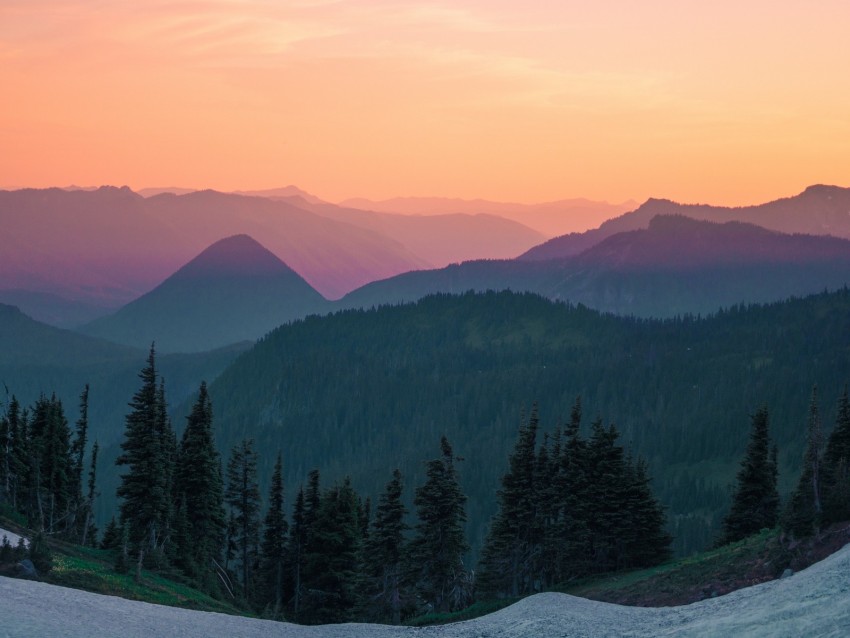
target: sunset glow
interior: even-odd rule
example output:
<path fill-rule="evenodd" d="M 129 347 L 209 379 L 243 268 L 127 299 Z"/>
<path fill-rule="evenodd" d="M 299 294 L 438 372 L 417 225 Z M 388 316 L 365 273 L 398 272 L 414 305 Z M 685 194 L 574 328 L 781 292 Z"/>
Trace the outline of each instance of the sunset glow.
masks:
<path fill-rule="evenodd" d="M 652 196 L 718 204 L 755 203 L 793 194 L 813 183 L 850 184 L 849 4 L 841 0 L 703 3 L 677 0 L 581 2 L 427 1 L 221 0 L 131 2 L 123 0 L 3 0 L 0 9 L 0 188 L 112 184 L 254 190 L 293 183 L 326 199 L 428 195 L 533 202 L 578 196 L 615 201 Z"/>

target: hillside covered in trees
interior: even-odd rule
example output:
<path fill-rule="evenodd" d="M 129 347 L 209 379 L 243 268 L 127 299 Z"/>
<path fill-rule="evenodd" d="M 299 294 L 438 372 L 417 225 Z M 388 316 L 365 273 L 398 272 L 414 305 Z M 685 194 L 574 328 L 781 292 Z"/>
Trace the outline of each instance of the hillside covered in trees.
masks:
<path fill-rule="evenodd" d="M 786 495 L 802 460 L 809 393 L 815 383 L 821 388 L 824 429 L 832 428 L 837 398 L 847 376 L 846 363 L 850 337 L 850 293 L 844 290 L 765 306 L 736 307 L 705 319 L 685 317 L 662 322 L 607 316 L 585 308 L 553 303 L 529 294 L 496 293 L 429 297 L 416 304 L 369 311 L 349 311 L 325 318 L 313 318 L 277 329 L 240 358 L 211 385 L 217 416 L 217 439 L 225 450 L 246 435 L 255 438 L 258 449 L 286 449 L 290 460 L 284 476 L 290 491 L 313 466 L 333 480 L 349 474 L 356 489 L 376 494 L 394 466 L 414 483 L 422 479 L 421 451 L 445 433 L 461 457 L 463 489 L 468 496 L 469 536 L 473 549 L 481 547 L 496 504 L 493 494 L 501 469 L 492 460 L 506 458 L 518 427 L 521 407 L 539 401 L 541 430 L 548 431 L 567 421 L 576 396 L 584 398 L 585 429 L 598 417 L 616 426 L 627 449 L 646 460 L 660 502 L 666 506 L 676 553 L 688 553 L 710 545 L 718 535 L 752 415 L 762 404 L 770 407 L 774 440 L 778 445 L 779 490 Z M 261 473 L 269 474 L 271 459 L 266 461 Z"/>

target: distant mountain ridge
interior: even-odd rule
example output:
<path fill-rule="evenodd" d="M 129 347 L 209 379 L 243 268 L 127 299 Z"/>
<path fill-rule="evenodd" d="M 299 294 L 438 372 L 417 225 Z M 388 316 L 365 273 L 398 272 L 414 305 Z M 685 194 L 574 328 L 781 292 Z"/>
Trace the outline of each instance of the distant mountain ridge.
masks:
<path fill-rule="evenodd" d="M 209 350 L 242 341 L 254 341 L 273 328 L 288 321 L 325 310 L 327 301 L 295 272 L 269 251 L 247 235 L 238 235 L 220 240 L 206 249 L 153 290 L 128 304 L 112 315 L 98 319 L 79 329 L 83 333 L 140 348 L 155 341 L 160 352 L 193 352 Z"/>
<path fill-rule="evenodd" d="M 475 199 L 469 200 L 454 198 L 426 197 L 399 197 L 378 201 L 361 198 L 353 198 L 340 202 L 340 206 L 364 210 L 409 215 L 482 214 L 496 215 L 522 224 L 550 237 L 559 236 L 565 233 L 591 228 L 619 214 L 636 209 L 638 203 L 631 200 L 617 204 L 580 198 L 574 198 L 536 204 L 526 204 Z"/>
<path fill-rule="evenodd" d="M 654 217 L 661 215 L 678 215 L 701 220 L 718 222 L 741 221 L 789 234 L 831 235 L 850 239 L 850 188 L 822 185 L 815 185 L 807 188 L 800 194 L 759 205 L 742 207 L 723 207 L 704 205 L 681 204 L 665 199 L 649 199 L 637 209 L 602 223 L 598 228 L 582 233 L 574 233 L 554 238 L 524 253 L 518 259 L 529 260 L 558 259 L 577 255 L 608 237 L 617 233 L 645 228 Z"/>
<path fill-rule="evenodd" d="M 417 219 L 339 208 L 292 187 L 264 192 L 269 196 L 241 195 L 205 190 L 176 195 L 157 188 L 145 198 L 126 187 L 101 187 L 95 190 L 33 189 L 0 192 L 0 255 L 0 290 L 54 295 L 55 299 L 15 297 L 46 319 L 66 311 L 79 312 L 64 302 L 81 302 L 90 308 L 120 306 L 152 289 L 202 250 L 223 237 L 244 233 L 256 238 L 328 298 L 336 298 L 368 282 L 410 271 L 478 257 L 514 257 L 540 242 L 545 237 L 519 224 L 496 217 L 448 216 L 441 218 Z"/>
<path fill-rule="evenodd" d="M 850 283 L 850 240 L 825 236 L 789 235 L 738 222 L 714 223 L 680 216 L 659 216 L 653 219 L 646 228 L 613 234 L 580 254 L 562 259 L 487 261 L 469 262 L 439 270 L 408 273 L 369 284 L 340 300 L 341 307 L 355 308 L 417 300 L 431 293 L 504 290 L 535 292 L 551 299 L 582 303 L 598 310 L 649 317 L 668 317 L 684 313 L 710 313 L 733 304 L 776 301 L 791 296 L 809 294 L 828 288 L 835 289 Z"/>

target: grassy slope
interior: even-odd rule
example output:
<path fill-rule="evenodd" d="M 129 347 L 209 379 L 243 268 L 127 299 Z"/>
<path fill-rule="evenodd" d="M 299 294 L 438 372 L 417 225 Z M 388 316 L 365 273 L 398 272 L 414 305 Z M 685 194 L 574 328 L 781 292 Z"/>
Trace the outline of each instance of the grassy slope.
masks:
<path fill-rule="evenodd" d="M 129 574 L 117 574 L 114 569 L 114 557 L 111 551 L 89 548 L 50 539 L 49 545 L 53 553 L 53 569 L 41 578 L 45 582 L 61 586 L 152 603 L 205 611 L 211 611 L 239 615 L 249 615 L 239 607 L 222 600 L 218 600 L 176 579 L 142 569 L 141 581 L 136 582 L 133 569 Z M 31 537 L 31 532 L 22 527 L 19 519 L 6 516 L 9 512 L 5 511 L 0 516 L 0 527 L 27 537 Z"/>
<path fill-rule="evenodd" d="M 797 571 L 825 557 L 850 542 L 850 523 L 845 522 L 824 530 L 818 538 L 791 543 L 777 530 L 764 530 L 759 534 L 735 543 L 647 569 L 608 574 L 564 584 L 557 591 L 594 600 L 637 606 L 666 606 L 686 604 L 778 578 L 788 566 Z M 130 574 L 118 574 L 114 571 L 112 554 L 108 551 L 83 547 L 52 540 L 50 546 L 54 553 L 54 568 L 43 580 L 53 584 L 136 600 L 204 611 L 212 611 L 237 615 L 250 615 L 237 606 L 210 596 L 176 580 L 143 569 L 140 583 Z M 480 600 L 465 610 L 448 614 L 428 614 L 409 620 L 406 625 L 420 626 L 462 621 L 492 613 L 513 603 L 519 599 Z M 25 535 L 29 534 L 15 519 L 0 514 L 0 526 Z"/>

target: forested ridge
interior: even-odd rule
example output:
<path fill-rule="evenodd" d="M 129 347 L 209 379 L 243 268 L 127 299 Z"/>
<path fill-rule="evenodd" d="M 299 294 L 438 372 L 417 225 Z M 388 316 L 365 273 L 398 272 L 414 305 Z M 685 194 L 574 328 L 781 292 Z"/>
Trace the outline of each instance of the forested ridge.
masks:
<path fill-rule="evenodd" d="M 0 505 L 20 513 L 37 533 L 28 554 L 46 571 L 52 563 L 45 536 L 110 549 L 118 572 L 134 572 L 139 581 L 143 566 L 187 580 L 211 594 L 268 616 L 311 624 L 363 620 L 397 623 L 422 613 L 459 611 L 473 601 L 527 595 L 588 575 L 655 565 L 669 557 L 673 534 L 697 530 L 715 544 L 734 542 L 780 523 L 793 539 L 808 536 L 850 513 L 850 402 L 846 388 L 824 399 L 817 383 L 802 392 L 792 385 L 786 395 L 804 395 L 794 433 L 780 434 L 768 385 L 785 380 L 773 368 L 799 382 L 814 372 L 818 379 L 845 373 L 848 290 L 765 307 L 735 308 L 708 319 L 687 317 L 663 322 L 625 319 L 512 293 L 432 297 L 414 305 L 312 319 L 278 329 L 233 365 L 237 370 L 283 336 L 289 363 L 298 363 L 299 328 L 318 331 L 310 337 L 353 367 L 346 375 L 319 356 L 302 366 L 325 373 L 328 391 L 354 385 L 359 416 L 372 414 L 362 405 L 377 389 L 387 394 L 375 404 L 389 417 L 418 397 L 414 409 L 446 427 L 472 382 L 480 393 L 463 405 L 470 419 L 482 404 L 507 405 L 514 384 L 544 383 L 552 373 L 568 388 L 576 366 L 600 388 L 612 378 L 647 383 L 624 392 L 665 392 L 682 382 L 663 373 L 666 362 L 679 362 L 676 372 L 694 374 L 690 357 L 700 357 L 698 368 L 724 372 L 709 380 L 720 403 L 730 383 L 744 396 L 764 395 L 747 417 L 750 442 L 738 423 L 737 441 L 713 447 L 729 457 L 703 458 L 697 465 L 704 485 L 731 467 L 737 485 L 691 491 L 693 484 L 675 483 L 677 465 L 664 457 L 682 453 L 688 432 L 671 446 L 670 429 L 623 439 L 621 426 L 588 410 L 581 391 L 557 411 L 533 401 L 529 411 L 518 402 L 502 439 L 495 428 L 445 427 L 431 431 L 414 417 L 410 438 L 393 428 L 378 429 L 369 445 L 384 455 L 365 468 L 355 449 L 306 469 L 308 431 L 280 432 L 263 442 L 264 429 L 238 431 L 232 416 L 221 415 L 215 393 L 234 371 L 230 370 L 210 389 L 202 382 L 194 402 L 170 412 L 188 414 L 182 427 L 172 425 L 164 378 L 157 372 L 153 345 L 125 414 L 120 454 L 108 460 L 121 468 L 116 514 L 100 534 L 92 513 L 100 496 L 97 469 L 100 445 L 90 443 L 88 385 L 83 388 L 73 432 L 60 399 L 42 396 L 28 409 L 11 397 L 0 418 Z M 304 374 L 277 376 L 279 407 L 298 396 L 302 416 L 309 405 Z M 780 497 L 781 458 L 797 455 L 797 465 L 783 479 L 795 489 Z M 653 485 L 672 486 L 672 499 L 666 502 Z M 26 548 L 5 545 L 1 556 L 16 557 Z M 486 472 L 495 475 L 492 483 L 476 493 Z M 443 399 L 429 403 L 417 394 L 423 390 Z M 374 475 L 384 487 L 359 487 Z M 718 503 L 695 501 L 706 493 L 716 494 Z M 337 476 L 332 472 L 347 459 L 352 464 Z M 425 461 L 433 447 L 438 439 L 440 455 Z M 286 394 L 288 383 L 301 389 L 297 395 Z M 804 318 L 819 329 L 800 328 Z M 395 451 L 380 446 L 395 439 Z"/>
<path fill-rule="evenodd" d="M 217 437 L 224 450 L 246 435 L 255 438 L 258 448 L 289 450 L 286 484 L 291 488 L 313 466 L 334 479 L 348 474 L 359 491 L 377 493 L 391 468 L 398 466 L 413 482 L 422 477 L 421 450 L 444 433 L 464 455 L 463 487 L 468 496 L 469 536 L 472 547 L 480 547 L 495 507 L 494 492 L 500 469 L 492 460 L 507 458 L 521 407 L 539 401 L 541 422 L 547 429 L 566 421 L 575 396 L 582 396 L 589 423 L 597 417 L 618 427 L 625 445 L 648 463 L 659 499 L 667 508 L 677 553 L 692 552 L 713 543 L 726 510 L 740 450 L 745 447 L 750 417 L 761 405 L 769 405 L 779 456 L 779 492 L 787 493 L 801 464 L 809 392 L 815 383 L 822 387 L 824 422 L 832 423 L 837 397 L 848 375 L 846 360 L 850 349 L 850 292 L 843 290 L 764 306 L 734 307 L 708 318 L 684 317 L 662 321 L 615 317 L 584 308 L 553 303 L 531 294 L 498 293 L 432 296 L 415 304 L 364 311 L 345 311 L 326 318 L 313 317 L 274 330 L 211 385 L 217 413 Z"/>
<path fill-rule="evenodd" d="M 398 466 L 411 483 L 424 477 L 423 452 L 445 433 L 463 456 L 462 488 L 468 496 L 468 538 L 475 554 L 482 545 L 495 503 L 500 471 L 493 459 L 507 459 L 522 409 L 538 400 L 542 432 L 566 422 L 576 396 L 583 396 L 586 430 L 597 417 L 617 426 L 625 447 L 646 460 L 658 498 L 666 507 L 676 553 L 685 554 L 710 545 L 719 534 L 751 416 L 762 404 L 770 406 L 773 437 L 779 448 L 779 492 L 788 495 L 802 460 L 810 389 L 818 384 L 825 432 L 835 420 L 836 399 L 847 378 L 850 296 L 845 290 L 763 306 L 735 307 L 708 318 L 685 317 L 663 321 L 622 318 L 544 300 L 538 296 L 507 293 L 432 297 L 415 304 L 315 317 L 277 329 L 240 358 L 210 388 L 216 416 L 216 438 L 223 454 L 244 438 L 255 438 L 257 449 L 284 451 L 284 482 L 290 503 L 302 478 L 314 467 L 333 482 L 349 475 L 359 493 L 378 494 L 392 469 Z M 85 359 L 85 347 L 52 366 L 25 365 L 23 351 L 5 364 L 4 383 L 26 406 L 54 388 L 67 405 L 75 401 L 86 381 L 90 381 L 90 433 L 102 444 L 98 469 L 104 495 L 95 506 L 102 526 L 113 509 L 118 472 L 112 464 L 141 354 L 122 347 L 115 363 Z M 160 358 L 177 432 L 190 408 L 181 398 L 200 382 L 203 356 Z M 260 489 L 266 490 L 274 459 L 266 454 L 259 459 Z"/>
<path fill-rule="evenodd" d="M 493 524 L 483 562 L 480 595 L 465 530 L 467 497 L 459 485 L 459 457 L 445 436 L 440 437 L 439 456 L 426 462 L 425 481 L 413 490 L 415 514 L 412 518 L 402 502 L 404 476 L 395 468 L 372 516 L 371 498 L 358 495 L 347 478 L 324 487 L 318 469 L 310 470 L 287 517 L 282 476 L 282 453 L 277 454 L 265 507 L 259 489 L 258 454 L 251 439 L 244 439 L 231 449 L 225 474 L 215 443 L 212 406 L 206 384 L 202 383 L 179 442 L 168 414 L 164 382 L 157 373 L 154 348 L 139 375 L 140 385 L 130 402 L 116 465 L 123 469 L 117 491 L 120 508 L 100 535 L 91 515 L 97 492 L 97 441 L 92 445 L 88 480 L 84 483 L 88 428 L 88 386 L 80 397 L 80 416 L 72 435 L 61 400 L 41 398 L 28 410 L 13 398 L 0 418 L 0 515 L 22 518 L 35 533 L 29 546 L 1 543 L 0 567 L 3 571 L 26 555 L 43 574 L 54 568 L 48 537 L 112 552 L 115 573 L 133 573 L 140 584 L 144 567 L 187 581 L 213 596 L 272 618 L 314 624 L 360 620 L 395 623 L 423 613 L 459 611 L 482 594 L 491 597 L 535 593 L 577 576 L 661 563 L 669 554 L 662 510 L 649 489 L 645 465 L 625 456 L 615 428 L 595 421 L 591 439 L 584 441 L 579 432 L 581 409 L 577 398 L 562 444 L 559 429 L 536 448 L 537 408 L 524 420 L 499 494 L 501 509 Z"/>

